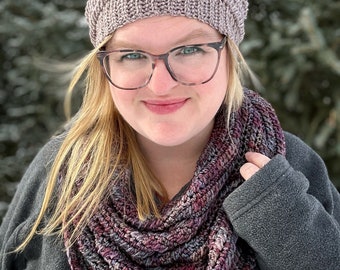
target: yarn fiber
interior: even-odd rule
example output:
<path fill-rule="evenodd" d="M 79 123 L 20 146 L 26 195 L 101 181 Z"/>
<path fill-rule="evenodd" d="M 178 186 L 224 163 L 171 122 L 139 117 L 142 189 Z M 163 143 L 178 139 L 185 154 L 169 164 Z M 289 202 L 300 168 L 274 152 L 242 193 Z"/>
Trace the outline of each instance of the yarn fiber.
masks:
<path fill-rule="evenodd" d="M 257 269 L 254 252 L 234 231 L 222 206 L 226 197 L 244 181 L 239 172 L 240 167 L 246 162 L 244 155 L 247 151 L 255 151 L 266 155 L 271 158 L 277 154 L 285 154 L 285 144 L 283 132 L 273 109 L 266 101 L 257 94 L 245 89 L 245 97 L 242 107 L 232 114 L 229 130 L 226 125 L 225 108 L 221 109 L 217 114 L 211 137 L 198 162 L 194 176 L 190 183 L 170 202 L 161 211 L 161 218 L 150 217 L 144 221 L 139 220 L 136 208 L 136 200 L 133 193 L 129 188 L 131 181 L 131 172 L 127 170 L 120 181 L 110 190 L 110 197 L 102 202 L 99 208 L 90 220 L 78 239 L 67 251 L 70 266 L 72 270 L 91 269 L 242 269 Z M 66 244 L 72 231 L 72 227 L 64 237 Z"/>
<path fill-rule="evenodd" d="M 89 33 L 92 44 L 96 47 L 110 34 L 122 26 L 140 19 L 163 15 L 176 16 L 184 16 L 190 18 L 196 19 L 211 26 L 223 35 L 225 35 L 237 44 L 241 42 L 244 36 L 244 22 L 247 16 L 248 4 L 248 0 L 176 0 L 172 1 L 168 0 L 88 0 L 85 9 L 85 14 L 89 27 Z"/>

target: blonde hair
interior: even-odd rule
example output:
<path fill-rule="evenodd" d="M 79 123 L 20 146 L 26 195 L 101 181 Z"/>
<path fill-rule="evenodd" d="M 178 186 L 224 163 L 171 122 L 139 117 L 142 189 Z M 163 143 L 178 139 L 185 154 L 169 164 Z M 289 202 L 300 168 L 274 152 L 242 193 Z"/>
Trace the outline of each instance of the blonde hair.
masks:
<path fill-rule="evenodd" d="M 138 146 L 134 130 L 124 121 L 114 105 L 110 92 L 108 82 L 103 73 L 95 54 L 110 38 L 109 36 L 100 46 L 89 53 L 77 68 L 69 87 L 64 103 L 69 107 L 72 94 L 78 82 L 86 72 L 85 81 L 86 85 L 82 105 L 78 112 L 71 121 L 70 128 L 57 154 L 48 177 L 48 182 L 40 213 L 33 225 L 32 229 L 24 241 L 15 251 L 23 250 L 36 233 L 47 235 L 56 234 L 60 236 L 64 234 L 76 219 L 78 223 L 73 229 L 69 245 L 73 243 L 97 208 L 99 204 L 108 194 L 109 186 L 120 179 L 119 172 L 128 167 L 132 168 L 139 218 L 143 219 L 152 214 L 159 217 L 159 210 L 155 201 L 155 194 L 166 197 L 164 189 L 157 181 L 148 167 Z M 227 118 L 229 119 L 231 112 L 238 109 L 242 102 L 243 94 L 240 78 L 240 62 L 245 63 L 236 45 L 230 39 L 227 46 L 229 65 L 228 71 L 229 80 L 225 100 L 228 109 Z M 37 231 L 39 226 L 49 208 L 52 208 L 52 214 L 43 230 Z M 58 197 L 55 205 L 51 205 L 55 191 L 57 191 Z M 74 189 L 81 178 L 81 184 L 74 195 Z M 62 171 L 62 180 L 58 179 Z"/>

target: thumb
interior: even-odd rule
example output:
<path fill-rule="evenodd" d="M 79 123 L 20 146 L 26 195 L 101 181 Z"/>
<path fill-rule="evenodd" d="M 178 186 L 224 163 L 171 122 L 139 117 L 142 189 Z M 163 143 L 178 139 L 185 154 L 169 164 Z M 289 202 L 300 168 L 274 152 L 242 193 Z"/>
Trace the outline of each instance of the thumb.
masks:
<path fill-rule="evenodd" d="M 270 158 L 262 154 L 253 152 L 247 152 L 245 155 L 246 158 L 248 162 L 241 166 L 240 171 L 242 177 L 246 180 L 248 180 L 250 178 L 257 172 L 265 165 L 270 161 Z"/>
<path fill-rule="evenodd" d="M 240 171 L 242 177 L 246 180 L 250 179 L 260 168 L 255 165 L 252 163 L 248 162 L 241 166 Z"/>

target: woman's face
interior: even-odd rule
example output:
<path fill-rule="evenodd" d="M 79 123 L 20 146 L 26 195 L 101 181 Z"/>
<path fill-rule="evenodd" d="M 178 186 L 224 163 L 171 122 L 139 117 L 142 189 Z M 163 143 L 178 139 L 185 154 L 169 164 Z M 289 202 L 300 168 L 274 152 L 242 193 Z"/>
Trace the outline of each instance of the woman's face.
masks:
<path fill-rule="evenodd" d="M 121 115 L 137 133 L 138 139 L 142 142 L 146 140 L 155 144 L 163 146 L 178 146 L 202 136 L 209 137 L 213 125 L 214 117 L 223 102 L 227 88 L 228 78 L 226 50 L 225 47 L 221 53 L 220 62 L 215 76 L 208 82 L 204 84 L 191 86 L 183 85 L 173 79 L 167 70 L 163 60 L 157 60 L 151 80 L 145 87 L 135 90 L 122 90 L 110 84 L 110 88 L 113 100 Z M 182 17 L 161 16 L 141 20 L 127 25 L 117 30 L 106 46 L 106 50 L 127 49 L 142 50 L 152 54 L 163 54 L 175 47 L 192 44 L 218 42 L 223 38 L 219 33 L 208 25 L 195 20 Z"/>

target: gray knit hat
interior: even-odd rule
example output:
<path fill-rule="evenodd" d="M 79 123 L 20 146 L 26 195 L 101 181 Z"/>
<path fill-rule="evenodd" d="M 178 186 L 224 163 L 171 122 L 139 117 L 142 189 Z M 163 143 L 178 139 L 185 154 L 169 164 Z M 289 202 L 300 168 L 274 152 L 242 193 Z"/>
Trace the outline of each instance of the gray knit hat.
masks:
<path fill-rule="evenodd" d="M 103 41 L 105 37 L 112 33 L 117 29 L 127 24 L 143 18 L 165 15 L 178 16 L 183 16 L 196 19 L 209 25 L 238 44 L 241 42 L 244 36 L 244 22 L 247 16 L 248 4 L 248 0 L 88 0 L 86 5 L 85 14 L 89 25 L 91 42 L 96 47 Z"/>

